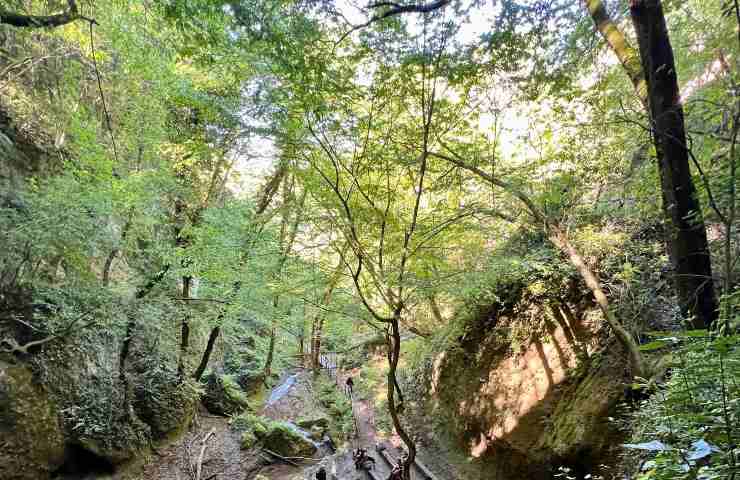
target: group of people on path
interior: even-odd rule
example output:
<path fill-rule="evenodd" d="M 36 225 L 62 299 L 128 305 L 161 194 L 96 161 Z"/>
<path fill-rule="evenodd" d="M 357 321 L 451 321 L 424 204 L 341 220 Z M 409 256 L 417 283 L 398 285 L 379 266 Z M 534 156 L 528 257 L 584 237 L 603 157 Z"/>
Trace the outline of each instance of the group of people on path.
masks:
<path fill-rule="evenodd" d="M 355 467 L 355 470 L 372 470 L 375 466 L 375 459 L 369 455 L 366 449 L 360 447 L 353 450 L 352 454 Z M 398 461 L 392 465 L 391 471 L 386 480 L 402 480 L 403 476 L 403 465 L 405 464 L 406 454 L 404 453 Z M 345 382 L 344 388 L 344 392 L 352 401 L 353 397 L 354 380 L 352 376 L 348 376 Z M 327 473 L 324 467 L 320 467 L 315 476 L 317 480 L 327 480 Z"/>
<path fill-rule="evenodd" d="M 363 448 L 358 448 L 353 451 L 353 458 L 356 470 L 372 470 L 375 466 L 375 460 L 372 456 L 368 455 L 367 450 Z M 401 457 L 398 462 L 394 463 L 390 473 L 386 480 L 403 480 L 403 468 L 406 458 L 405 452 Z M 316 480 L 327 480 L 327 473 L 325 467 L 320 467 L 316 474 Z"/>

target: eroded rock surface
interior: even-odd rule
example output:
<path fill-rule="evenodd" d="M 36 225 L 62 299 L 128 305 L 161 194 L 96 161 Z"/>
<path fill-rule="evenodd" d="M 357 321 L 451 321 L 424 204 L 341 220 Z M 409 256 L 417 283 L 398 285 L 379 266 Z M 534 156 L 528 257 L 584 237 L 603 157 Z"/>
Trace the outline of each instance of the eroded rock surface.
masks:
<path fill-rule="evenodd" d="M 44 388 L 34 381 L 31 371 L 22 365 L 14 365 L 0 360 L 0 478 L 10 480 L 34 480 L 47 477 L 64 462 L 65 447 L 63 434 L 56 404 Z"/>

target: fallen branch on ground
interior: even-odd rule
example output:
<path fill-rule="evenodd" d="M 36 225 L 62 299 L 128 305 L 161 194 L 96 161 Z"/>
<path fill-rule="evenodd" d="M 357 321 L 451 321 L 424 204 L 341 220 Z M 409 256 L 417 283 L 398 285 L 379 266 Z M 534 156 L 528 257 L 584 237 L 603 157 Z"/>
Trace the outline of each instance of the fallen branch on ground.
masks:
<path fill-rule="evenodd" d="M 201 476 L 202 470 L 203 460 L 208 441 L 211 437 L 215 436 L 215 428 L 212 428 L 204 437 L 201 441 L 201 448 L 199 457 L 197 462 L 195 480 L 201 480 Z"/>
<path fill-rule="evenodd" d="M 306 461 L 316 461 L 316 459 L 307 457 L 285 457 L 265 448 L 262 448 L 262 452 L 263 451 L 277 458 L 295 466 L 300 466 L 292 460 Z"/>

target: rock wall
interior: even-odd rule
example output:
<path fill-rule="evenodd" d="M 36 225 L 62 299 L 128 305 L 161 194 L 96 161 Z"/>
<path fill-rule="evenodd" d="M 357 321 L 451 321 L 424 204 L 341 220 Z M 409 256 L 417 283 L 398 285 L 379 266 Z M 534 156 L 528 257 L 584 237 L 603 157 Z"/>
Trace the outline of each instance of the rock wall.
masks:
<path fill-rule="evenodd" d="M 38 174 L 49 171 L 59 162 L 55 162 L 54 158 L 59 158 L 59 151 L 54 155 L 30 140 L 13 122 L 0 103 L 0 198 L 16 190 L 21 189 L 25 180 L 32 175 Z"/>
<path fill-rule="evenodd" d="M 420 403 L 419 413 L 435 420 L 435 429 L 426 429 L 422 441 L 431 450 L 458 451 L 459 477 L 469 479 L 506 480 L 550 478 L 559 466 L 567 466 L 578 472 L 596 472 L 600 463 L 605 463 L 613 443 L 618 442 L 619 434 L 607 420 L 622 397 L 625 383 L 629 377 L 622 349 L 609 337 L 595 309 L 561 304 L 553 307 L 531 306 L 485 311 L 466 327 L 466 333 L 430 363 L 423 377 L 429 392 Z M 528 338 L 521 339 L 523 330 L 531 332 Z"/>
<path fill-rule="evenodd" d="M 172 363 L 149 353 L 145 356 L 137 351 L 131 356 L 139 362 L 129 362 L 127 370 L 132 388 L 127 402 L 120 376 L 118 361 L 122 337 L 102 328 L 72 335 L 47 344 L 23 358 L 0 353 L 0 479 L 39 480 L 51 478 L 55 470 L 83 474 L 89 465 L 78 465 L 82 456 L 87 464 L 92 460 L 110 468 L 134 459 L 147 452 L 152 445 L 172 437 L 187 427 L 192 419 L 197 405 L 199 392 L 190 384 L 181 382 Z M 28 338 L 28 333 L 19 332 L 0 320 L 0 337 Z M 142 342 L 133 341 L 135 347 Z"/>
<path fill-rule="evenodd" d="M 178 378 L 175 359 L 166 357 L 163 352 L 177 352 L 177 339 L 146 331 L 151 323 L 147 317 L 154 314 L 144 309 L 137 309 L 125 295 L 110 301 L 118 301 L 121 307 L 92 327 L 57 339 L 31 351 L 28 355 L 0 353 L 0 479 L 39 480 L 50 478 L 57 469 L 64 471 L 85 468 L 80 459 L 92 459 L 111 467 L 135 458 L 148 450 L 152 444 L 167 439 L 187 428 L 195 412 L 199 394 L 195 386 Z M 0 102 L 0 208 L 25 209 L 21 194 L 29 177 L 53 174 L 64 154 L 39 132 L 29 135 L 16 124 Z M 30 287 L 0 285 L 0 340 L 12 339 L 22 344 L 45 337 L 48 311 L 39 310 Z M 125 391 L 119 361 L 128 314 L 137 318 L 137 326 L 124 369 L 128 378 L 129 392 Z M 197 362 L 205 340 L 203 330 L 193 327 L 193 358 L 187 358 L 188 365 Z"/>
<path fill-rule="evenodd" d="M 32 371 L 23 365 L 16 365 L 0 360 L 0 478 L 7 480 L 20 479 L 45 479 L 65 461 L 65 443 L 58 406 L 43 386 L 34 381 Z"/>

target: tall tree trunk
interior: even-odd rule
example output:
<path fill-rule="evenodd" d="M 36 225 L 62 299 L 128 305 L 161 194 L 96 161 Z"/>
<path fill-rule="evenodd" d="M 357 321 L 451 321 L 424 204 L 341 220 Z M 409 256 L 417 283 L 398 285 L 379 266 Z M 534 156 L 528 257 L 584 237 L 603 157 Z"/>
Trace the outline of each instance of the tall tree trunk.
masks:
<path fill-rule="evenodd" d="M 329 304 L 334 290 L 338 284 L 344 269 L 344 264 L 342 257 L 348 248 L 348 244 L 345 244 L 340 255 L 340 258 L 334 271 L 327 284 L 319 305 L 318 310 L 312 321 L 311 342 L 311 366 L 314 371 L 318 371 L 320 367 L 320 354 L 322 339 L 322 335 L 325 318 L 325 312 L 320 308 Z"/>
<path fill-rule="evenodd" d="M 654 141 L 659 163 L 664 210 L 669 222 L 669 246 L 675 272 L 675 283 L 682 311 L 692 315 L 691 324 L 693 328 L 708 328 L 717 317 L 717 302 L 713 280 L 710 255 L 701 208 L 697 198 L 689 164 L 689 152 L 686 139 L 683 110 L 681 105 L 674 57 L 660 0 L 630 0 L 630 11 L 637 36 L 643 68 L 647 80 L 649 109 Z"/>
<path fill-rule="evenodd" d="M 193 375 L 193 379 L 197 382 L 199 382 L 205 370 L 206 369 L 216 341 L 218 339 L 220 332 L 220 327 L 216 326 L 210 332 L 208 341 L 200 362 L 196 370 Z"/>
<path fill-rule="evenodd" d="M 276 328 L 274 323 L 271 328 L 270 335 L 268 350 L 265 364 L 263 372 L 264 377 L 265 381 L 270 377 L 271 373 L 271 369 L 273 361 L 274 355 L 276 336 Z"/>
<path fill-rule="evenodd" d="M 190 327 L 189 322 L 189 312 L 186 311 L 181 322 L 181 339 L 178 363 L 178 375 L 181 380 L 185 378 L 185 363 L 189 348 Z M 187 276 L 182 277 L 182 298 L 190 298 L 190 289 L 192 278 L 193 277 Z"/>
<path fill-rule="evenodd" d="M 400 353 L 400 345 L 401 341 L 399 325 L 400 321 L 401 308 L 398 308 L 390 325 L 390 332 L 388 346 L 389 350 L 388 355 L 389 370 L 387 376 L 387 395 L 389 412 L 396 432 L 408 448 L 408 456 L 403 465 L 403 476 L 404 480 L 410 480 L 410 473 L 416 454 L 416 448 L 415 444 L 401 423 L 399 415 L 404 411 L 404 406 L 402 393 L 397 380 L 397 370 Z M 396 392 L 399 396 L 398 403 L 396 401 Z"/>
<path fill-rule="evenodd" d="M 619 60 L 633 85 L 634 89 L 646 109 L 648 105 L 647 98 L 647 87 L 644 72 L 642 68 L 639 52 L 632 46 L 623 33 L 608 14 L 604 0 L 584 0 L 584 3 L 597 29 Z"/>

